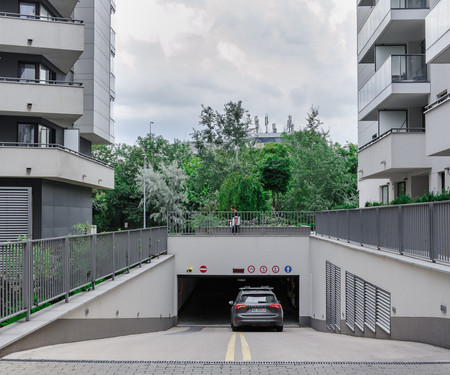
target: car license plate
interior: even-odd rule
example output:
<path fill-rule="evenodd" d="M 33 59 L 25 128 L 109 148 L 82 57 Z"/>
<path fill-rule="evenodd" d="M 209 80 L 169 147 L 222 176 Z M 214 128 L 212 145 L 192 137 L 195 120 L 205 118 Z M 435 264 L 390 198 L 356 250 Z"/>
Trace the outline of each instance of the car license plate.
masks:
<path fill-rule="evenodd" d="M 266 312 L 266 308 L 252 308 L 252 312 Z"/>

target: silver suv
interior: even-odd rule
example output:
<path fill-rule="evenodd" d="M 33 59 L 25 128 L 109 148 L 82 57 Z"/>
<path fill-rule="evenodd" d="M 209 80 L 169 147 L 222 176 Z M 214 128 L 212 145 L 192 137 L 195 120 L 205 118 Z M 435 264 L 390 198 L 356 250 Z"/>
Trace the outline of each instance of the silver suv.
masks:
<path fill-rule="evenodd" d="M 235 301 L 230 301 L 231 309 L 231 327 L 233 331 L 242 326 L 274 326 L 280 333 L 283 329 L 283 310 L 279 301 L 273 292 L 273 288 L 265 286 L 259 287 L 251 287 L 247 286 L 240 289 Z"/>

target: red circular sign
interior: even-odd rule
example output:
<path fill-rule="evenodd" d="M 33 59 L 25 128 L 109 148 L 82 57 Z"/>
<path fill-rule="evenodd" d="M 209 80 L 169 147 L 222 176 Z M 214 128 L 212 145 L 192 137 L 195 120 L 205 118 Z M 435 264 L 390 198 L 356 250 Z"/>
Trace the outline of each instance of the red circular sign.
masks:
<path fill-rule="evenodd" d="M 260 269 L 261 274 L 262 273 L 266 273 L 267 271 L 267 267 L 265 266 L 261 266 Z"/>
<path fill-rule="evenodd" d="M 250 265 L 247 270 L 248 270 L 249 273 L 254 273 L 255 271 L 255 267 L 252 265 Z"/>
<path fill-rule="evenodd" d="M 203 265 L 200 267 L 200 272 L 205 273 L 207 272 L 207 267 Z"/>
<path fill-rule="evenodd" d="M 278 273 L 280 270 L 279 266 L 276 265 L 272 267 L 272 272 L 274 273 Z"/>

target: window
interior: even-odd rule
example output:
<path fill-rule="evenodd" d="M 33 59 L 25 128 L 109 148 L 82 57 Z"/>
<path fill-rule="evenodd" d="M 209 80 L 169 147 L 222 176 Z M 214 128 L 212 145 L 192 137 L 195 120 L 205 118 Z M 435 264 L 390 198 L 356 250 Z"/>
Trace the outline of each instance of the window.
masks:
<path fill-rule="evenodd" d="M 389 187 L 388 185 L 384 185 L 380 187 L 381 203 L 385 204 L 389 203 Z"/>
<path fill-rule="evenodd" d="M 397 197 L 399 197 L 406 194 L 406 182 L 404 181 L 397 183 Z"/>
<path fill-rule="evenodd" d="M 445 172 L 439 172 L 438 174 L 439 178 L 440 188 L 441 192 L 444 192 L 446 189 Z"/>
<path fill-rule="evenodd" d="M 20 5 L 19 10 L 21 19 L 22 18 L 37 18 L 35 17 L 37 14 L 37 4 L 33 3 L 31 3 L 21 2 Z"/>
<path fill-rule="evenodd" d="M 43 64 L 33 63 L 28 62 L 26 63 L 19 63 L 19 77 L 21 82 L 38 82 L 43 84 L 56 79 L 56 73 L 51 70 Z"/>
<path fill-rule="evenodd" d="M 56 140 L 55 131 L 54 129 L 38 124 L 30 124 L 18 123 L 18 137 L 17 142 L 20 144 L 38 144 L 44 147 L 49 144 L 54 144 Z"/>
<path fill-rule="evenodd" d="M 36 77 L 36 64 L 32 63 L 20 63 L 19 66 L 19 77 L 21 82 L 24 82 L 35 81 Z"/>

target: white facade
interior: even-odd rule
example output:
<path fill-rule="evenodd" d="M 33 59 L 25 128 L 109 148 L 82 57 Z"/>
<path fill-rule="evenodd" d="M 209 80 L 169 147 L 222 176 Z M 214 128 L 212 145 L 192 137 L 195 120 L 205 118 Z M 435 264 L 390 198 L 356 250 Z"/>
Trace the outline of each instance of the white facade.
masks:
<path fill-rule="evenodd" d="M 450 104 L 447 105 L 447 91 L 450 85 L 450 0 L 360 0 L 357 7 L 358 27 L 358 124 L 359 162 L 358 174 L 361 207 L 367 202 L 387 202 L 403 194 L 415 197 L 431 191 L 438 193 L 450 187 L 450 139 L 449 124 Z"/>
<path fill-rule="evenodd" d="M 115 50 L 111 20 L 115 10 L 114 0 L 36 0 L 32 1 L 2 0 L 0 4 L 0 118 L 0 159 L 5 168 L 0 168 L 0 186 L 13 187 L 31 187 L 33 199 L 32 215 L 33 231 L 25 235 L 35 238 L 65 235 L 71 231 L 72 225 L 93 220 L 87 203 L 92 195 L 92 189 L 112 189 L 114 185 L 114 169 L 91 158 L 91 144 L 110 144 L 114 142 L 111 111 L 114 94 L 114 81 L 112 72 Z M 56 210 L 62 219 L 55 223 L 46 213 L 50 210 Z M 55 198 L 62 192 L 71 198 L 67 203 Z"/>

